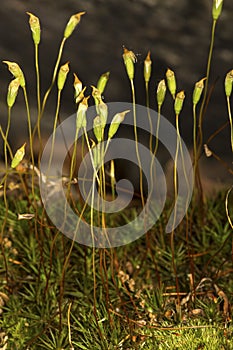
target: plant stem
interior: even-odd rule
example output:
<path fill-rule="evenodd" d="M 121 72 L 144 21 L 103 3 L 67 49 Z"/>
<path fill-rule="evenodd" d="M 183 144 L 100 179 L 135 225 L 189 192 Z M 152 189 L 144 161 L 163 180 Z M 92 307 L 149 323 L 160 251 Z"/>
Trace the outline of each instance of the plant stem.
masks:
<path fill-rule="evenodd" d="M 152 147 L 153 135 L 153 131 L 151 118 L 150 111 L 149 94 L 149 83 L 147 82 L 145 82 L 146 98 L 146 102 L 148 118 L 150 126 L 150 131 L 149 148 L 152 153 L 153 145 Z"/>
<path fill-rule="evenodd" d="M 200 195 L 201 202 L 203 202 L 203 193 L 201 180 L 200 176 L 198 158 L 199 158 L 198 154 L 197 143 L 197 125 L 196 110 L 196 106 L 197 105 L 193 104 L 193 165 L 194 167 L 193 171 L 195 184 L 194 191 L 194 202 L 196 198 L 196 194 L 199 193 Z M 197 189 L 197 193 L 196 191 Z"/>
<path fill-rule="evenodd" d="M 5 134 L 4 143 L 4 152 L 5 164 L 5 168 L 7 172 L 8 163 L 7 154 L 7 141 L 9 133 L 11 120 L 11 107 L 8 107 L 8 114 L 7 125 Z"/>
<path fill-rule="evenodd" d="M 56 133 L 56 129 L 58 121 L 59 112 L 60 108 L 61 90 L 58 90 L 57 99 L 57 103 L 56 107 L 55 118 L 53 127 L 52 138 L 51 152 L 50 153 L 49 162 L 47 172 L 49 175 L 52 160 L 54 151 L 55 137 Z"/>
<path fill-rule="evenodd" d="M 41 111 L 41 118 L 43 114 L 44 113 L 44 109 L 49 95 L 52 89 L 55 82 L 56 77 L 58 69 L 61 60 L 62 52 L 63 54 L 64 45 L 66 41 L 66 39 L 64 36 L 60 45 L 59 51 L 55 66 L 53 74 L 52 81 L 50 86 L 46 92 L 44 97 L 43 99 Z"/>
<path fill-rule="evenodd" d="M 41 113 L 41 104 L 40 87 L 40 79 L 39 62 L 38 45 L 37 43 L 35 46 L 35 62 L 36 76 L 37 92 L 37 97 L 38 113 L 38 117 Z"/>
<path fill-rule="evenodd" d="M 196 109 L 196 104 L 193 104 L 193 155 L 194 161 L 193 159 L 194 163 L 194 175 L 196 175 L 197 161 L 197 143 L 196 136 L 197 126 Z"/>
<path fill-rule="evenodd" d="M 143 208 L 145 204 L 144 200 L 143 185 L 143 176 L 140 157 L 138 146 L 138 140 L 137 129 L 136 110 L 135 90 L 134 87 L 133 79 L 130 79 L 131 85 L 132 97 L 133 105 L 133 109 L 134 127 L 135 147 L 138 164 L 139 168 L 140 184 L 140 192 L 141 198 L 142 206 Z"/>
<path fill-rule="evenodd" d="M 151 188 L 151 190 L 149 194 L 148 193 L 148 198 L 150 198 L 152 194 L 153 190 L 153 186 L 156 181 L 156 174 L 153 175 L 153 170 L 154 160 L 155 157 L 158 149 L 159 141 L 159 128 L 160 124 L 161 110 L 161 105 L 158 105 L 158 112 L 157 116 L 158 116 L 156 128 L 156 140 L 155 147 L 153 151 L 153 156 L 151 161 L 150 170 Z M 155 180 L 153 182 L 153 176 Z"/>
<path fill-rule="evenodd" d="M 204 89 L 202 104 L 201 105 L 199 115 L 198 129 L 199 133 L 199 144 L 197 154 L 198 159 L 200 156 L 201 151 L 203 142 L 203 133 L 202 128 L 204 113 L 204 109 L 207 97 L 208 86 L 210 73 L 211 63 L 213 51 L 214 43 L 215 32 L 217 20 L 213 20 L 211 35 L 211 39 L 208 57 L 206 73 L 206 81 Z"/>
<path fill-rule="evenodd" d="M 34 169 L 35 165 L 33 147 L 33 139 L 31 121 L 30 111 L 27 94 L 26 88 L 24 85 L 23 90 L 24 96 L 26 108 L 27 114 L 28 127 L 29 139 L 30 153 L 32 165 L 32 195 L 35 200 L 34 182 Z"/>
<path fill-rule="evenodd" d="M 36 73 L 37 99 L 37 109 L 38 107 L 37 116 L 37 122 L 36 127 L 38 131 L 39 145 L 39 152 L 40 154 L 42 144 L 41 137 L 40 123 L 41 109 L 41 104 L 40 85 L 40 76 L 39 63 L 39 59 L 38 48 L 39 48 L 38 44 L 35 44 L 35 67 Z M 34 137 L 34 132 L 35 128 L 33 131 L 33 135 Z"/>
<path fill-rule="evenodd" d="M 231 109 L 230 102 L 230 98 L 231 97 L 227 96 L 227 103 L 228 111 L 230 126 L 230 133 L 231 147 L 233 153 L 233 127 L 232 118 Z"/>
<path fill-rule="evenodd" d="M 60 45 L 57 59 L 55 65 L 54 69 L 51 83 L 48 89 L 45 94 L 41 106 L 40 97 L 40 85 L 39 72 L 38 55 L 38 51 L 39 50 L 35 49 L 35 60 L 37 79 L 37 88 L 38 108 L 38 115 L 37 122 L 36 126 L 33 131 L 33 137 L 37 129 L 38 132 L 39 142 L 41 142 L 41 131 L 40 129 L 41 125 L 41 121 L 49 95 L 54 85 L 62 55 L 65 43 L 67 38 L 63 37 L 62 41 Z M 38 162 L 40 162 L 40 153 L 39 151 Z"/>
<path fill-rule="evenodd" d="M 170 242 L 171 242 L 172 262 L 174 272 L 176 281 L 176 289 L 178 301 L 178 305 L 180 305 L 179 287 L 179 283 L 178 278 L 175 257 L 174 238 L 175 230 L 174 226 L 175 224 L 177 212 L 178 189 L 177 184 L 177 173 L 178 155 L 180 143 L 180 136 L 179 132 L 178 119 L 179 115 L 176 115 L 176 122 L 177 136 L 177 140 L 175 156 L 174 161 L 174 171 L 173 175 L 174 189 L 174 201 L 175 205 L 174 210 L 174 215 L 173 226 L 171 234 L 171 238 Z"/>

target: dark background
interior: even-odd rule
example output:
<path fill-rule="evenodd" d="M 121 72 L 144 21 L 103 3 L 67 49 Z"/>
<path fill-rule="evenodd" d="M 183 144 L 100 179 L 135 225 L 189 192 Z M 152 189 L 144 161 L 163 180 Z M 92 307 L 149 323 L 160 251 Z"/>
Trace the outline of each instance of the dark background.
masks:
<path fill-rule="evenodd" d="M 87 11 L 78 27 L 66 43 L 62 64 L 69 60 L 71 69 L 62 100 L 61 115 L 63 119 L 76 111 L 73 99 L 73 78 L 71 73 L 75 72 L 88 88 L 92 84 L 96 84 L 99 76 L 106 71 L 111 71 L 110 79 L 104 97 L 106 102 L 121 101 L 131 101 L 131 92 L 122 59 L 122 45 L 136 52 L 138 60 L 136 67 L 137 103 L 145 105 L 145 93 L 143 87 L 143 62 L 149 49 L 153 62 L 153 74 L 150 85 L 151 95 L 151 107 L 156 109 L 155 94 L 157 84 L 164 76 L 168 67 L 175 71 L 179 90 L 185 90 L 186 96 L 185 107 L 180 119 L 182 137 L 191 148 L 192 141 L 192 117 L 191 104 L 192 92 L 195 82 L 205 76 L 206 65 L 212 24 L 212 0 L 160 0 L 66 0 L 62 1 L 30 0 L 10 0 L 1 2 L 0 15 L 0 60 L 17 61 L 22 68 L 26 77 L 32 110 L 33 121 L 36 117 L 35 82 L 33 47 L 26 11 L 32 12 L 40 18 L 42 30 L 42 40 L 40 46 L 40 62 L 43 92 L 49 85 L 53 68 L 65 25 L 72 14 L 82 11 Z M 217 83 L 204 119 L 204 142 L 220 126 L 228 120 L 223 86 L 226 73 L 233 68 L 233 1 L 225 0 L 222 14 L 218 22 L 217 27 L 210 84 Z M 10 140 L 14 150 L 21 145 L 27 136 L 26 114 L 21 93 L 12 117 Z M 232 165 L 232 155 L 230 151 L 230 136 L 229 128 L 223 131 L 209 145 L 218 155 Z M 5 66 L 0 63 L 0 101 L 1 105 L 0 122 L 4 125 L 7 118 L 7 113 L 5 100 L 7 87 L 11 77 Z M 43 122 L 43 129 L 46 136 L 50 133 L 55 109 L 55 94 L 52 94 Z M 174 120 L 170 97 L 168 97 L 163 113 L 170 121 Z M 220 165 L 213 160 L 208 160 L 207 169 L 211 165 L 218 169 Z M 221 167 L 219 173 L 227 175 Z M 216 178 L 221 175 L 215 173 Z"/>

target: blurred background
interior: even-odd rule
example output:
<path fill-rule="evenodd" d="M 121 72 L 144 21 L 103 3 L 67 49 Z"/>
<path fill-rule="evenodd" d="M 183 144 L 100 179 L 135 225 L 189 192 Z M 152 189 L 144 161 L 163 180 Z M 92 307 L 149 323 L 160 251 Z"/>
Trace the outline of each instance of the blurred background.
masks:
<path fill-rule="evenodd" d="M 90 84 L 96 85 L 100 74 L 110 71 L 110 78 L 104 96 L 106 102 L 123 101 L 131 101 L 131 90 L 122 59 L 123 45 L 134 52 L 137 56 L 135 84 L 137 103 L 145 105 L 145 93 L 143 79 L 143 63 L 149 49 L 153 63 L 153 72 L 150 84 L 150 100 L 151 108 L 156 108 L 155 94 L 158 82 L 164 78 L 167 68 L 174 70 L 177 78 L 177 89 L 185 91 L 186 96 L 184 109 L 180 118 L 181 134 L 188 147 L 192 148 L 192 94 L 194 83 L 205 76 L 212 21 L 212 0 L 160 0 L 59 0 L 55 1 L 43 0 L 2 0 L 0 11 L 0 60 L 16 61 L 22 68 L 26 77 L 33 119 L 35 123 L 36 113 L 35 75 L 34 68 L 34 49 L 26 11 L 31 12 L 40 18 L 42 30 L 42 38 L 40 46 L 40 63 L 42 92 L 45 92 L 50 83 L 54 66 L 65 25 L 72 14 L 82 11 L 86 11 L 78 27 L 66 43 L 62 63 L 70 62 L 70 72 L 61 102 L 61 118 L 64 119 L 75 112 L 75 105 L 73 99 L 73 75 L 74 71 L 88 88 L 86 92 L 91 92 Z M 224 92 L 224 84 L 225 74 L 233 68 L 233 1 L 224 0 L 222 16 L 218 19 L 210 81 L 210 85 L 214 84 L 214 89 L 204 119 L 204 142 L 220 127 L 228 121 L 228 117 Z M 12 125 L 10 133 L 10 141 L 14 151 L 27 139 L 27 121 L 22 93 L 17 98 L 17 105 L 12 116 Z M 203 167 L 211 184 L 232 182 L 232 174 L 213 158 L 206 158 L 203 154 Z M 226 128 L 210 142 L 209 147 L 232 168 L 232 154 L 230 150 L 230 128 Z M 7 88 L 11 77 L 5 65 L 0 63 L 0 123 L 4 126 L 7 120 L 6 97 Z M 50 96 L 43 122 L 43 135 L 50 135 L 55 111 L 56 92 Z M 173 123 L 174 117 L 171 99 L 169 95 L 162 114 Z"/>

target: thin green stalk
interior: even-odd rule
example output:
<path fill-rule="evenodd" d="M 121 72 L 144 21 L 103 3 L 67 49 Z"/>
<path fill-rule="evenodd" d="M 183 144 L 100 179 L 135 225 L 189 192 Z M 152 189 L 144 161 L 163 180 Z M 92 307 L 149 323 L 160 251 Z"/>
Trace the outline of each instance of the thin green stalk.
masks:
<path fill-rule="evenodd" d="M 9 151 L 11 160 L 13 159 L 13 154 L 10 146 L 7 139 L 6 138 L 6 137 L 2 129 L 1 124 L 0 127 L 0 133 L 2 137 L 4 142 L 6 145 L 6 147 L 8 150 Z"/>
<path fill-rule="evenodd" d="M 53 75 L 50 87 L 48 89 L 45 94 L 43 99 L 41 111 L 41 115 L 40 118 L 41 118 L 44 112 L 45 106 L 49 95 L 52 89 L 55 82 L 56 77 L 58 69 L 61 60 L 62 52 L 63 54 L 64 45 L 66 41 L 67 38 L 65 37 L 64 36 L 60 45 L 59 51 L 55 66 L 53 73 Z"/>
<path fill-rule="evenodd" d="M 38 48 L 39 48 L 38 44 L 35 44 L 35 62 L 36 76 L 37 92 L 37 97 L 38 111 L 38 115 L 40 115 L 41 111 L 41 104 L 40 87 L 40 79 L 39 62 L 39 57 Z"/>
<path fill-rule="evenodd" d="M 148 193 L 148 198 L 150 198 L 152 194 L 153 190 L 153 186 L 155 182 L 155 179 L 153 182 L 153 178 L 155 178 L 156 174 L 153 174 L 153 170 L 154 160 L 155 159 L 158 148 L 159 142 L 159 128 L 160 124 L 161 110 L 161 105 L 158 105 L 158 112 L 157 116 L 158 116 L 156 128 L 156 141 L 155 146 L 153 152 L 153 156 L 151 161 L 150 170 L 151 188 L 151 190 L 149 194 Z"/>
<path fill-rule="evenodd" d="M 185 161 L 183 151 L 181 139 L 179 128 L 179 125 L 177 125 L 177 131 L 179 139 L 180 147 L 181 157 L 182 165 L 184 173 L 184 175 L 186 183 L 188 190 L 190 190 L 189 185 L 188 177 L 187 174 L 185 165 Z M 190 171 L 192 171 L 192 167 L 191 169 L 187 169 Z M 186 202 L 186 204 L 186 209 L 188 206 Z M 186 197 L 189 198 L 189 196 Z"/>
<path fill-rule="evenodd" d="M 202 128 L 204 115 L 204 110 L 207 99 L 208 86 L 210 73 L 212 56 L 213 52 L 214 42 L 215 32 L 217 20 L 213 18 L 213 21 L 211 33 L 211 38 L 209 51 L 207 64 L 206 75 L 206 82 L 205 84 L 203 98 L 202 103 L 200 108 L 198 126 L 198 141 L 196 159 L 195 171 L 194 176 L 195 174 L 195 179 L 198 185 L 199 195 L 200 193 L 199 197 L 201 201 L 201 207 L 203 207 L 203 202 L 204 200 L 203 195 L 203 191 L 200 176 L 198 161 L 200 157 L 202 151 L 203 143 L 203 132 Z"/>
<path fill-rule="evenodd" d="M 115 174 L 114 161 L 112 158 L 110 166 L 110 170 L 111 186 L 112 200 L 115 200 Z"/>
<path fill-rule="evenodd" d="M 196 109 L 196 104 L 193 104 L 193 150 L 194 166 L 194 174 L 196 174 L 197 162 L 197 131 L 197 126 Z"/>
<path fill-rule="evenodd" d="M 161 115 L 161 105 L 159 105 L 158 108 L 158 117 L 156 131 L 156 141 L 154 150 L 153 154 L 155 157 L 158 149 L 159 139 L 159 130 Z"/>
<path fill-rule="evenodd" d="M 108 239 L 106 229 L 105 205 L 106 195 L 106 183 L 105 174 L 104 159 L 106 151 L 106 149 L 104 149 L 104 142 L 102 142 L 97 144 L 97 154 L 95 154 L 96 158 L 98 159 L 97 164 L 99 164 L 99 160 L 101 162 L 100 166 L 99 185 L 98 207 L 97 210 L 99 212 L 100 205 L 99 201 L 101 200 L 102 201 L 101 206 L 101 220 L 100 222 L 100 217 L 98 217 L 99 221 L 98 223 L 99 227 L 101 225 L 102 232 L 105 236 L 107 240 Z M 94 173 L 94 175 L 96 181 L 96 176 Z M 95 172 L 97 173 L 97 169 Z"/>
<path fill-rule="evenodd" d="M 135 92 L 133 79 L 130 79 L 132 95 L 133 107 L 134 128 L 135 147 L 138 164 L 139 168 L 140 184 L 140 193 L 141 197 L 142 207 L 144 207 L 145 203 L 144 199 L 143 186 L 143 176 L 141 163 L 139 151 L 138 146 L 138 140 L 137 129 L 136 110 L 136 105 Z"/>
<path fill-rule="evenodd" d="M 156 156 L 159 144 L 159 133 L 161 114 L 161 108 L 164 102 L 166 94 L 166 84 L 164 79 L 160 81 L 157 88 L 156 95 L 158 109 L 157 118 L 157 122 L 155 134 L 156 139 L 155 141 L 155 145 L 154 149 L 151 149 L 151 153 L 153 150 L 153 155 L 150 167 L 151 188 L 151 193 L 150 191 L 149 198 L 151 195 L 153 190 L 153 186 L 156 180 L 153 179 L 153 170 L 154 160 Z M 175 81 L 176 80 L 173 80 L 173 84 Z M 157 174 L 154 174 L 154 178 L 156 175 Z"/>
<path fill-rule="evenodd" d="M 85 135 L 82 135 L 81 148 L 81 155 L 82 163 L 84 164 L 85 170 L 84 174 L 84 178 L 86 178 L 87 169 L 87 165 L 85 159 Z M 83 186 L 83 190 L 84 196 L 86 196 L 85 187 L 86 186 Z"/>
<path fill-rule="evenodd" d="M 91 222 L 91 227 L 92 245 L 93 249 L 92 258 L 93 278 L 93 304 L 94 314 L 97 321 L 97 312 L 96 301 L 97 303 L 96 296 L 96 287 L 97 289 L 96 282 L 96 275 L 95 256 L 95 250 L 94 231 L 93 229 L 94 225 L 94 208 L 93 210 L 94 202 L 94 198 L 95 180 L 95 176 L 93 176 L 92 186 L 91 203 L 91 218 L 90 216 Z"/>
<path fill-rule="evenodd" d="M 30 111 L 27 94 L 26 88 L 24 85 L 22 88 L 23 90 L 25 102 L 27 114 L 28 127 L 29 139 L 30 153 L 32 165 L 32 194 L 34 199 L 35 199 L 34 182 L 34 169 L 35 165 L 33 147 L 33 140 L 32 131 L 31 120 Z"/>
<path fill-rule="evenodd" d="M 9 146 L 7 141 L 10 128 L 11 116 L 11 107 L 8 107 L 8 117 L 6 131 L 4 136 L 4 134 L 1 127 L 1 131 L 4 142 L 4 151 L 5 165 L 5 169 L 4 184 L 3 193 L 5 208 L 5 216 L 4 220 L 2 224 L 1 236 L 3 236 L 3 233 L 6 225 L 8 213 L 8 203 L 6 195 L 7 187 L 7 183 L 8 165 L 7 150 L 7 146 Z M 11 153 L 11 157 L 13 158 L 12 151 Z"/>
<path fill-rule="evenodd" d="M 39 68 L 38 49 L 38 45 L 35 45 L 35 65 L 36 69 L 37 87 L 37 93 L 38 109 L 38 113 L 37 122 L 35 127 L 33 131 L 33 139 L 36 132 L 37 130 L 39 142 L 39 148 L 38 163 L 40 164 L 41 153 L 42 149 L 41 128 L 41 121 L 49 95 L 54 85 L 56 78 L 63 51 L 65 42 L 67 38 L 63 37 L 59 50 L 53 73 L 52 80 L 50 85 L 44 96 L 42 104 L 41 105 L 40 86 L 40 75 Z"/>
<path fill-rule="evenodd" d="M 37 94 L 37 109 L 38 107 L 37 116 L 37 125 L 36 127 L 38 131 L 39 145 L 39 152 L 40 152 L 42 144 L 41 135 L 40 123 L 41 109 L 41 104 L 40 85 L 40 79 L 39 60 L 39 55 L 38 51 L 39 47 L 38 44 L 35 44 L 35 64 L 36 76 Z M 34 130 L 33 132 L 33 137 L 34 135 Z"/>
<path fill-rule="evenodd" d="M 176 122 L 177 136 L 177 140 L 175 156 L 174 161 L 174 171 L 173 175 L 174 189 L 174 198 L 175 204 L 177 201 L 178 192 L 177 175 L 177 171 L 178 157 L 180 142 L 180 138 L 178 122 L 178 115 L 176 115 Z M 176 220 L 177 207 L 178 206 L 175 206 L 174 211 L 174 225 Z"/>
<path fill-rule="evenodd" d="M 100 180 L 96 170 L 95 163 L 94 161 L 92 152 L 90 144 L 88 137 L 88 135 L 85 127 L 84 129 L 84 133 L 88 148 L 89 154 L 90 154 L 90 158 L 92 163 L 93 168 L 95 177 L 99 185 L 100 185 Z"/>
<path fill-rule="evenodd" d="M 9 107 L 8 108 L 8 114 L 7 125 L 5 133 L 4 144 L 4 152 L 5 164 L 5 168 L 7 172 L 8 163 L 7 152 L 7 142 L 10 128 L 11 118 L 11 109 L 13 108 Z"/>
<path fill-rule="evenodd" d="M 102 201 L 101 210 L 101 226 L 104 233 L 107 239 L 106 224 L 105 207 L 106 193 L 106 182 L 105 175 L 104 156 L 105 152 L 104 147 L 104 142 L 102 142 L 101 153 L 102 166 L 101 167 L 101 197 Z"/>
<path fill-rule="evenodd" d="M 203 133 L 202 128 L 204 113 L 204 109 L 207 97 L 208 85 L 210 73 L 212 56 L 213 52 L 214 42 L 215 32 L 217 20 L 215 20 L 217 19 L 213 20 L 211 35 L 211 39 L 208 57 L 206 73 L 206 82 L 205 84 L 203 98 L 202 103 L 200 108 L 199 117 L 198 129 L 199 135 L 199 142 L 197 154 L 197 157 L 200 157 L 201 152 L 202 148 L 203 140 Z"/>
<path fill-rule="evenodd" d="M 76 128 L 75 136 L 75 140 L 74 144 L 73 149 L 71 160 L 70 171 L 69 176 L 69 180 L 67 188 L 67 191 L 68 195 L 70 194 L 72 178 L 73 178 L 75 169 L 76 167 L 77 150 L 78 138 L 79 130 L 80 129 Z"/>
<path fill-rule="evenodd" d="M 227 96 L 227 103 L 228 113 L 230 125 L 230 131 L 231 145 L 232 153 L 233 151 L 233 129 L 232 116 L 230 102 L 230 98 L 231 97 Z"/>
<path fill-rule="evenodd" d="M 178 192 L 177 175 L 177 169 L 178 155 L 180 143 L 180 137 L 179 132 L 178 119 L 179 115 L 176 115 L 177 138 L 176 149 L 174 161 L 174 171 L 173 175 L 174 189 L 174 204 L 175 202 L 174 215 L 173 226 L 171 234 L 170 245 L 171 243 L 172 260 L 173 270 L 175 275 L 176 283 L 176 289 L 178 301 L 178 305 L 180 305 L 179 287 L 179 283 L 178 279 L 177 270 L 175 259 L 175 255 L 174 238 L 175 231 L 174 226 L 176 221 L 177 209 Z"/>
<path fill-rule="evenodd" d="M 1 240 L 2 244 L 1 245 L 2 255 L 4 259 L 5 270 L 6 278 L 7 283 L 8 281 L 8 269 L 7 260 L 5 257 L 5 251 L 3 241 L 3 237 L 5 230 L 7 222 L 9 206 L 8 207 L 7 194 L 7 183 L 8 169 L 7 150 L 7 141 L 10 127 L 11 115 L 11 107 L 8 107 L 8 118 L 6 131 L 4 137 L 4 147 L 5 167 L 5 172 L 3 188 L 3 196 L 5 208 L 5 212 L 4 219 L 2 223 L 1 232 Z M 1 127 L 1 132 L 3 133 L 2 129 Z"/>
<path fill-rule="evenodd" d="M 54 151 L 55 137 L 56 133 L 56 129 L 58 121 L 60 106 L 61 94 L 61 90 L 58 90 L 57 99 L 57 103 L 56 107 L 55 118 L 53 127 L 52 138 L 51 152 L 50 153 L 49 162 L 47 172 L 49 175 L 52 160 Z"/>
<path fill-rule="evenodd" d="M 28 101 L 27 92 L 25 87 L 23 87 L 23 90 L 25 102 L 27 114 L 28 128 L 29 138 L 30 154 L 33 167 L 34 165 L 34 155 L 33 150 L 32 135 L 31 118 L 30 114 L 30 110 Z"/>
<path fill-rule="evenodd" d="M 149 144 L 149 148 L 152 153 L 153 150 L 152 142 L 153 140 L 153 130 L 151 117 L 150 112 L 149 94 L 149 84 L 146 80 L 145 84 L 146 98 L 146 104 L 148 117 L 150 128 L 150 133 Z"/>
<path fill-rule="evenodd" d="M 196 187 L 197 189 L 197 193 L 199 192 L 201 200 L 202 202 L 203 200 L 203 193 L 200 175 L 198 162 L 198 158 L 197 139 L 197 123 L 196 108 L 196 104 L 193 104 L 193 165 L 194 169 L 193 170 L 195 185 L 196 185 L 194 189 L 194 196 L 195 196 L 196 193 Z M 195 201 L 195 197 L 194 198 L 194 202 Z"/>

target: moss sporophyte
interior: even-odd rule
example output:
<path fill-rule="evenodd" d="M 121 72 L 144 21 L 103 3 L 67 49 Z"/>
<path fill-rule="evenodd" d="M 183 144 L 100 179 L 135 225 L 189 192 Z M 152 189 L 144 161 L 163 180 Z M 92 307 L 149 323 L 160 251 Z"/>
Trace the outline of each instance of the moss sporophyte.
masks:
<path fill-rule="evenodd" d="M 173 98 L 174 99 L 175 99 L 176 89 L 176 79 L 174 71 L 170 70 L 172 69 L 167 69 L 166 74 L 168 88 Z"/>
<path fill-rule="evenodd" d="M 8 107 L 12 107 L 14 105 L 16 98 L 18 94 L 18 92 L 20 85 L 19 78 L 14 78 L 10 83 L 8 87 L 7 102 Z"/>
<path fill-rule="evenodd" d="M 212 13 L 213 19 L 216 20 L 218 19 L 221 14 L 222 10 L 223 2 L 223 0 L 213 0 Z"/>
<path fill-rule="evenodd" d="M 81 16 L 85 14 L 85 12 L 81 12 L 71 16 L 69 21 L 68 22 L 64 31 L 64 37 L 67 38 L 71 35 L 76 27 L 79 23 L 81 19 Z"/>
<path fill-rule="evenodd" d="M 65 28 L 49 87 L 42 101 L 41 96 L 38 48 L 41 32 L 39 19 L 28 11 L 30 28 L 35 48 L 36 87 L 38 100 L 38 116 L 35 133 L 31 132 L 31 110 L 28 101 L 24 74 L 17 62 L 5 61 L 14 78 L 9 84 L 6 99 L 8 114 L 6 129 L 0 124 L 0 134 L 4 143 L 5 168 L 0 183 L 0 233 L 2 259 L 1 288 L 10 294 L 6 307 L 2 308 L 4 293 L 0 291 L 0 312 L 4 313 L 2 328 L 6 335 L 0 342 L 0 348 L 66 348 L 100 349 L 112 343 L 121 348 L 166 348 L 200 347 L 200 340 L 209 344 L 212 349 L 229 347 L 232 330 L 227 292 L 231 295 L 232 285 L 228 284 L 232 266 L 231 255 L 232 221 L 228 207 L 228 197 L 231 191 L 219 193 L 216 201 L 202 194 L 202 180 L 198 162 L 204 151 L 207 157 L 215 158 L 215 151 L 210 142 L 202 137 L 202 120 L 208 100 L 208 83 L 215 29 L 213 25 L 207 69 L 203 79 L 197 81 L 192 92 L 193 120 L 193 160 L 187 168 L 185 160 L 187 153 L 179 129 L 180 116 L 185 98 L 184 91 L 176 92 L 176 77 L 174 71 L 169 68 L 152 92 L 158 106 L 152 110 L 147 89 L 151 78 L 152 62 L 149 51 L 144 62 L 144 71 L 136 71 L 144 79 L 146 95 L 145 113 L 155 124 L 151 130 L 152 137 L 146 145 L 153 155 L 150 168 L 148 191 L 143 191 L 141 173 L 144 161 L 138 150 L 137 128 L 140 129 L 141 115 L 137 109 L 134 82 L 136 55 L 125 47 L 123 57 L 132 92 L 132 104 L 126 104 L 120 109 L 113 110 L 103 97 L 109 78 L 109 72 L 102 74 L 95 86 L 88 81 L 88 89 L 76 74 L 70 90 L 76 102 L 71 126 L 75 131 L 74 141 L 69 150 L 68 166 L 57 173 L 66 201 L 64 207 L 57 207 L 61 199 L 58 193 L 55 172 L 51 180 L 46 174 L 49 169 L 56 170 L 52 150 L 59 151 L 57 132 L 64 86 L 68 83 L 69 63 L 61 64 L 65 40 L 73 33 L 85 11 L 71 16 Z M 138 213 L 145 209 L 142 225 L 151 217 L 146 204 L 152 193 L 149 187 L 160 186 L 160 178 L 154 160 L 160 148 L 163 123 L 161 108 L 166 98 L 167 89 L 174 99 L 169 96 L 175 118 L 172 159 L 173 179 L 168 186 L 173 195 L 162 209 L 161 218 L 148 229 L 144 230 L 141 239 L 126 245 L 127 227 L 120 247 L 109 244 L 109 250 L 102 247 L 102 237 L 111 238 L 110 229 L 116 228 L 116 240 L 121 239 L 120 228 L 133 222 L 133 233 L 138 227 Z M 135 190 L 136 206 L 134 200 L 121 211 L 108 212 L 105 208 L 118 198 L 118 164 L 114 165 L 115 157 L 108 162 L 112 151 L 118 150 L 115 136 L 125 119 L 131 117 L 134 134 L 134 140 L 138 168 L 137 179 L 141 191 Z M 40 136 L 40 123 L 51 89 L 56 90 L 57 95 L 53 134 L 43 172 L 43 156 L 40 157 L 40 171 L 33 159 L 33 141 Z M 27 115 L 31 157 L 24 162 L 26 143 L 21 142 L 13 153 L 8 138 L 11 130 L 12 114 L 20 86 L 23 90 Z M 233 79 L 233 70 L 229 70 L 223 81 L 227 104 L 231 134 L 231 146 L 233 152 L 233 126 L 231 114 L 231 102 Z M 195 184 L 191 202 L 183 204 L 179 192 L 180 187 L 186 184 L 188 195 L 193 188 L 187 180 L 194 172 Z M 175 208 L 171 234 L 165 234 L 167 220 L 170 214 L 170 201 L 180 204 Z M 67 225 L 70 236 L 65 237 L 60 227 L 55 225 L 47 211 L 50 206 L 61 224 Z M 80 223 L 91 227 L 91 238 L 84 250 L 78 239 L 86 235 Z M 223 1 L 217 0 L 213 2 L 213 19 L 215 24 L 221 13 Z M 42 205 L 43 196 L 38 179 L 45 186 L 46 202 L 50 194 L 53 202 L 47 207 Z M 181 206 L 185 207 L 185 218 L 175 227 L 175 222 Z M 91 85 L 95 105 L 89 107 L 90 96 L 84 96 Z M 79 182 L 78 166 L 81 162 L 84 167 L 83 182 Z M 75 215 L 75 230 L 72 229 L 68 206 Z M 196 109 L 199 103 L 204 106 L 200 109 L 200 117 L 196 119 Z M 130 336 L 132 328 L 141 330 L 137 335 Z M 157 201 L 152 204 L 153 214 L 157 212 Z M 219 277 L 222 283 L 221 290 L 216 288 Z M 16 253 L 5 244 L 10 241 Z M 68 305 L 66 301 L 70 296 L 73 300 Z M 100 233 L 101 245 L 96 245 Z M 91 163 L 86 161 L 87 150 Z M 42 141 L 39 148 L 42 155 L 43 147 Z M 16 282 L 16 291 L 10 293 Z M 69 177 L 62 175 L 67 169 Z M 209 276 L 215 274 L 214 282 Z M 126 162 L 128 170 L 134 172 Z M 22 316 L 22 305 L 26 311 Z M 179 331 L 179 337 L 172 335 Z M 125 281 L 119 276 L 127 276 Z M 120 149 L 123 144 L 120 136 Z M 170 134 L 166 133 L 168 143 Z M 186 328 L 184 321 L 190 323 Z M 187 272 L 190 280 L 187 284 Z M 92 184 L 85 188 L 85 183 Z M 15 318 L 12 325 L 12 314 Z"/>
<path fill-rule="evenodd" d="M 3 63 L 7 64 L 9 70 L 12 74 L 14 77 L 19 79 L 19 82 L 21 87 L 25 87 L 26 84 L 25 81 L 24 75 L 21 69 L 17 63 L 9 61 L 3 61 Z"/>
<path fill-rule="evenodd" d="M 27 13 L 29 16 L 29 22 L 30 28 L 32 32 L 33 42 L 34 40 L 35 45 L 38 45 L 40 43 L 41 33 L 40 23 L 39 18 L 32 14 L 33 13 L 28 12 Z"/>
<path fill-rule="evenodd" d="M 124 47 L 123 50 L 123 58 L 127 73 L 130 80 L 133 80 L 134 76 L 134 64 L 137 60 L 136 56 L 133 52 Z"/>
<path fill-rule="evenodd" d="M 148 83 L 150 79 L 151 75 L 152 67 L 152 61 L 150 57 L 150 51 L 149 51 L 145 60 L 144 61 L 144 79 L 146 83 Z"/>

